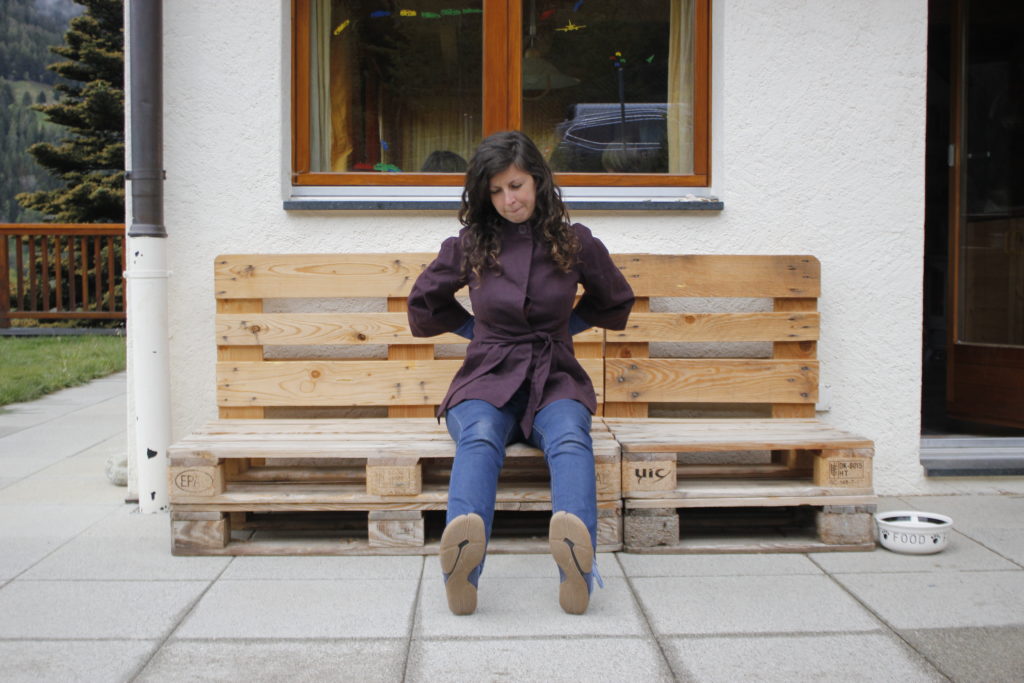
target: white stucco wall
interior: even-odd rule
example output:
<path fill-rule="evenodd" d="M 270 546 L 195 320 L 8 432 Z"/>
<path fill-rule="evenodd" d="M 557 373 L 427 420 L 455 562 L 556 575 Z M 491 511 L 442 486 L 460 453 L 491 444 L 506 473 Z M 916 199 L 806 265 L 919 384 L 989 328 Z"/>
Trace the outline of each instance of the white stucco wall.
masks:
<path fill-rule="evenodd" d="M 716 0 L 713 13 L 713 190 L 726 204 L 722 213 L 576 212 L 573 217 L 589 225 L 613 252 L 700 253 L 811 253 L 823 265 L 823 336 L 819 345 L 824 381 L 832 386 L 831 408 L 822 418 L 876 440 L 875 488 L 883 495 L 988 485 L 981 482 L 927 482 L 918 463 L 927 0 Z M 432 250 L 458 227 L 450 213 L 285 212 L 289 127 L 289 2 L 178 0 L 165 3 L 165 110 L 166 222 L 170 235 L 173 433 L 178 439 L 203 420 L 215 417 L 212 270 L 213 256 L 223 252 L 352 252 Z"/>

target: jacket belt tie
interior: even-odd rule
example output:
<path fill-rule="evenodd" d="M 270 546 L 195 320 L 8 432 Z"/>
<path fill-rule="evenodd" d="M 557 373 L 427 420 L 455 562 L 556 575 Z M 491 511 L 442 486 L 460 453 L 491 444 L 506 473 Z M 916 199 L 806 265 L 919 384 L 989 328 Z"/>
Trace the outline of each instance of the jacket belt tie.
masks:
<path fill-rule="evenodd" d="M 535 331 L 524 335 L 512 336 L 503 336 L 491 335 L 486 339 L 479 339 L 477 343 L 492 344 L 533 344 L 533 371 L 529 378 L 531 383 L 528 401 L 520 425 L 523 435 L 528 438 L 532 431 L 534 417 L 540 406 L 545 386 L 549 377 L 554 356 L 554 344 L 559 343 L 567 343 L 567 339 L 540 331 Z"/>

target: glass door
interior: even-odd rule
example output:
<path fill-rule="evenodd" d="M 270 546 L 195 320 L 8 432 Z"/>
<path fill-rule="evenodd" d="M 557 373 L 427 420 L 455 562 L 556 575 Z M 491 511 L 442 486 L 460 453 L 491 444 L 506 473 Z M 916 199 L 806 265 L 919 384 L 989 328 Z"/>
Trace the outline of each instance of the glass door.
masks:
<path fill-rule="evenodd" d="M 965 420 L 1024 427 L 1024 4 L 1014 0 L 962 0 L 954 66 L 957 80 L 954 90 L 953 140 L 952 195 L 953 307 L 947 389 L 948 415 Z"/>

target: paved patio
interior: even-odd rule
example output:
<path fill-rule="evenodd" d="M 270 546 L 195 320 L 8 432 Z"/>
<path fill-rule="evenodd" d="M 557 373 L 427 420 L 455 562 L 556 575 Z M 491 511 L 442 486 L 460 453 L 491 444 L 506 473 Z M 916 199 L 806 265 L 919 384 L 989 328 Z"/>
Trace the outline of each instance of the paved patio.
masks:
<path fill-rule="evenodd" d="M 125 376 L 120 374 L 0 412 L 0 681 L 331 680 L 378 681 L 562 680 L 715 681 L 893 680 L 1024 681 L 1024 495 L 940 496 L 883 499 L 879 509 L 917 508 L 952 515 L 958 528 L 948 550 L 933 556 L 905 556 L 889 552 L 692 556 L 601 555 L 599 562 L 607 587 L 596 593 L 586 616 L 567 616 L 558 608 L 555 566 L 546 555 L 494 555 L 489 558 L 476 615 L 455 618 L 446 610 L 436 557 L 172 557 L 167 515 L 141 515 L 103 475 L 106 457 L 125 449 Z"/>

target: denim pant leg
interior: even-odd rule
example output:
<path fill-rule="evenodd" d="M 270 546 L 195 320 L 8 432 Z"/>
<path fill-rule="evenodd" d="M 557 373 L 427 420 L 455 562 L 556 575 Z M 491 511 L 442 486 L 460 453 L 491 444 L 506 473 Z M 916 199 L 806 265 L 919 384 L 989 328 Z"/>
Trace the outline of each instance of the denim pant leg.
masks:
<path fill-rule="evenodd" d="M 446 412 L 446 426 L 457 446 L 450 479 L 446 524 L 459 515 L 474 512 L 484 520 L 486 536 L 489 541 L 493 522 L 498 478 L 503 465 L 506 447 L 520 432 L 516 415 L 508 407 L 500 409 L 485 401 L 472 399 L 463 401 Z"/>
<path fill-rule="evenodd" d="M 530 442 L 544 451 L 551 477 L 552 513 L 563 510 L 578 516 L 588 528 L 594 547 L 597 542 L 597 514 L 595 469 L 592 442 L 590 435 L 591 417 L 589 410 L 576 400 L 562 399 L 550 404 L 536 414 Z"/>

